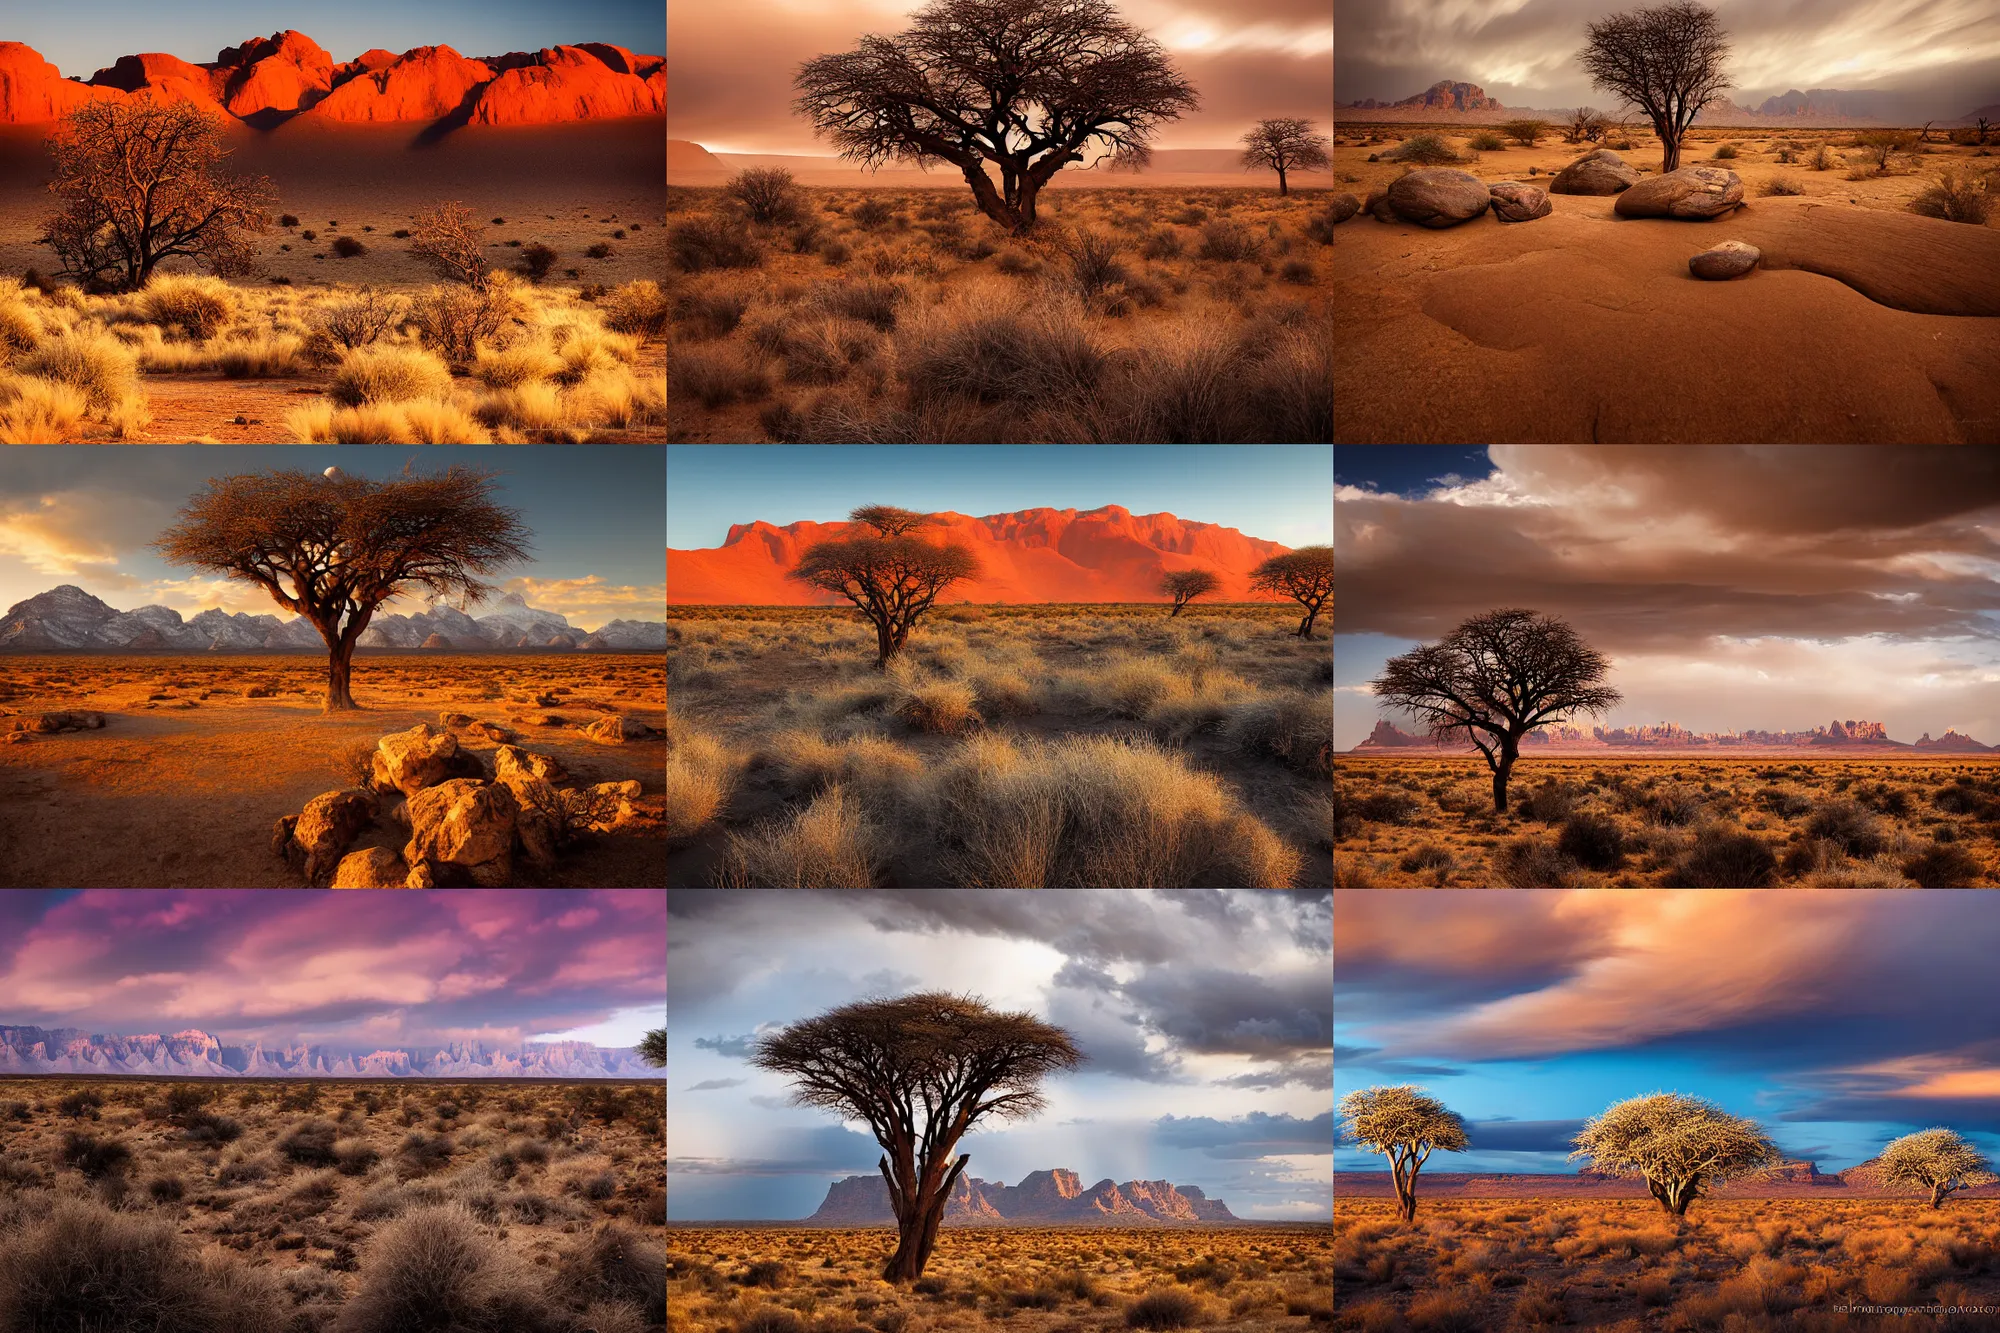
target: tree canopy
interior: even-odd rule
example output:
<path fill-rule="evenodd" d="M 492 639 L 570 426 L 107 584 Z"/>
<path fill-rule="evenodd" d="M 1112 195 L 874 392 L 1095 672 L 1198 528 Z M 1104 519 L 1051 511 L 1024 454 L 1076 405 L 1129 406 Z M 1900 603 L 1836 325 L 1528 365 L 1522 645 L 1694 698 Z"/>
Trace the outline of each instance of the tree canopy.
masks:
<path fill-rule="evenodd" d="M 1993 1182 L 1996 1178 L 1986 1157 L 1954 1130 L 1940 1127 L 1921 1131 L 1893 1140 L 1877 1159 L 1883 1183 L 1929 1190 L 1932 1208 L 1940 1208 L 1945 1198 L 1956 1190 Z"/>
<path fill-rule="evenodd" d="M 1725 63 L 1731 48 L 1714 12 L 1694 0 L 1673 0 L 1666 4 L 1613 15 L 1586 24 L 1587 42 L 1577 59 L 1594 84 L 1641 108 L 1649 116 L 1664 147 L 1663 173 L 1679 169 L 1682 138 L 1699 111 L 1731 85 Z"/>
<path fill-rule="evenodd" d="M 1691 1201 L 1706 1191 L 1711 1182 L 1740 1176 L 1777 1163 L 1780 1157 L 1775 1146 L 1756 1122 L 1731 1114 L 1705 1099 L 1681 1094 L 1656 1093 L 1619 1102 L 1588 1121 L 1575 1137 L 1570 1159 L 1589 1158 L 1596 1170 L 1616 1175 L 1640 1176 L 1665 1211 L 1683 1217 Z"/>
<path fill-rule="evenodd" d="M 667 1062 L 666 1045 L 666 1032 L 664 1028 L 647 1031 L 636 1049 L 641 1059 L 646 1063 L 654 1067 L 664 1068 Z"/>
<path fill-rule="evenodd" d="M 1390 1158 L 1401 1214 L 1406 1222 L 1414 1219 L 1416 1208 L 1415 1187 L 1418 1173 L 1433 1151 L 1463 1152 L 1469 1145 L 1462 1119 L 1416 1085 L 1373 1086 L 1347 1094 L 1338 1106 L 1348 1140 L 1357 1146 Z"/>
<path fill-rule="evenodd" d="M 1173 608 L 1169 616 L 1177 616 L 1187 603 L 1197 597 L 1211 594 L 1220 587 L 1220 580 L 1214 572 L 1202 568 L 1168 572 L 1161 578 L 1159 590 L 1173 599 Z"/>
<path fill-rule="evenodd" d="M 969 548 L 951 544 L 936 544 L 910 535 L 928 516 L 892 506 L 861 506 L 850 512 L 850 519 L 871 531 L 819 542 L 808 547 L 788 576 L 851 601 L 875 625 L 878 636 L 877 669 L 884 669 L 892 656 L 901 652 L 916 621 L 931 608 L 939 594 L 953 584 L 977 577 L 981 565 Z"/>
<path fill-rule="evenodd" d="M 1306 612 L 1297 632 L 1299 637 L 1311 639 L 1314 621 L 1323 604 L 1333 594 L 1334 554 L 1332 546 L 1314 545 L 1299 548 L 1263 561 L 1251 574 L 1248 585 L 1254 590 L 1270 592 L 1291 598 L 1301 603 Z"/>

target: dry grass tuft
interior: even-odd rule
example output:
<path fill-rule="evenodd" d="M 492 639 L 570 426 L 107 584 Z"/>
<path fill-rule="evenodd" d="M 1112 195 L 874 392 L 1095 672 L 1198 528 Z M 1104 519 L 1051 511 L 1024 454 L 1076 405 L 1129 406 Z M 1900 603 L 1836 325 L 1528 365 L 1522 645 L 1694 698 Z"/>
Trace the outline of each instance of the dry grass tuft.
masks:
<path fill-rule="evenodd" d="M 723 878 L 723 887 L 794 888 L 862 888 L 875 886 L 881 864 L 880 833 L 858 800 L 837 784 L 818 794 L 804 811 L 768 822 L 747 836 L 732 833 Z"/>
<path fill-rule="evenodd" d="M 443 399 L 451 393 L 451 372 L 440 358 L 419 347 L 375 344 L 357 348 L 343 354 L 327 393 L 338 404 L 354 408 L 364 403 L 401 403 L 421 399 Z"/>

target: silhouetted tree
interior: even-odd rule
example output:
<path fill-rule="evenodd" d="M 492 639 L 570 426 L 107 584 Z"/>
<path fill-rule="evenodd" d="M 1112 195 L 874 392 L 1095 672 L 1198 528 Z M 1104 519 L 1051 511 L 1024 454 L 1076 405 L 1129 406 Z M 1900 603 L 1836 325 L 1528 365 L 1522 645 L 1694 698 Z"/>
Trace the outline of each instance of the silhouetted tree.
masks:
<path fill-rule="evenodd" d="M 1240 162 L 1247 169 L 1268 168 L 1276 171 L 1279 177 L 1281 197 L 1288 194 L 1287 173 L 1293 170 L 1321 170 L 1330 166 L 1326 137 L 1314 133 L 1314 122 L 1308 119 L 1287 117 L 1263 119 L 1240 139 L 1245 146 Z"/>
<path fill-rule="evenodd" d="M 778 168 L 745 169 L 725 186 L 725 193 L 741 204 L 751 221 L 759 223 L 783 223 L 797 221 L 805 209 L 791 172 Z"/>
<path fill-rule="evenodd" d="M 1316 545 L 1299 548 L 1264 561 L 1250 574 L 1249 585 L 1253 590 L 1277 593 L 1297 600 L 1307 610 L 1296 633 L 1300 637 L 1311 639 L 1313 624 L 1322 605 L 1332 595 L 1334 556 L 1331 546 Z"/>
<path fill-rule="evenodd" d="M 1469 1146 L 1462 1118 L 1415 1085 L 1376 1086 L 1349 1093 L 1342 1099 L 1339 1109 L 1349 1141 L 1360 1148 L 1386 1156 L 1391 1162 L 1399 1211 L 1405 1222 L 1413 1222 L 1416 1210 L 1416 1182 L 1419 1171 L 1435 1149 L 1461 1153 Z"/>
<path fill-rule="evenodd" d="M 1574 109 L 1570 114 L 1564 135 L 1565 143 L 1596 142 L 1604 135 L 1607 123 L 1604 117 L 1588 106 Z"/>
<path fill-rule="evenodd" d="M 308 619 L 330 648 L 326 712 L 357 709 L 349 690 L 354 647 L 382 602 L 417 588 L 465 603 L 495 591 L 479 577 L 527 557 L 530 536 L 517 511 L 494 503 L 491 472 L 454 466 L 442 474 L 425 475 L 409 470 L 385 482 L 330 470 L 330 475 L 278 470 L 213 479 L 180 510 L 179 521 L 152 544 L 166 560 L 263 587 L 278 605 Z"/>
<path fill-rule="evenodd" d="M 1200 105 L 1198 95 L 1157 42 L 1120 17 L 1109 0 L 934 0 L 916 12 L 911 28 L 893 36 L 866 34 L 856 50 L 810 59 L 795 74 L 796 108 L 847 157 L 873 169 L 898 159 L 922 166 L 941 161 L 960 169 L 983 213 L 1018 235 L 1035 226 L 1037 194 L 1058 171 L 1098 147 L 1111 165 L 1144 163 L 1156 127 Z M 997 192 L 985 168 L 990 162 L 1001 175 Z"/>
<path fill-rule="evenodd" d="M 877 670 L 885 670 L 890 658 L 902 650 L 912 627 L 947 586 L 977 576 L 980 564 L 970 550 L 960 546 L 934 544 L 908 534 L 928 520 L 926 515 L 890 506 L 862 506 L 850 512 L 850 520 L 874 530 L 872 534 L 817 542 L 806 550 L 789 576 L 852 601 L 875 626 L 878 637 Z"/>
<path fill-rule="evenodd" d="M 218 175 L 217 168 L 226 156 L 220 119 L 187 102 L 164 104 L 146 96 L 128 101 L 96 101 L 75 109 L 46 141 L 55 163 L 49 189 L 61 202 L 61 212 L 45 220 L 41 243 L 51 246 L 63 261 L 63 272 L 88 286 L 129 290 L 143 286 L 159 263 L 173 257 L 190 258 L 220 277 L 249 272 L 256 253 L 248 235 L 269 232 L 275 195 L 269 179 Z"/>
<path fill-rule="evenodd" d="M 665 1068 L 667 1062 L 666 1047 L 666 1032 L 663 1028 L 648 1031 L 643 1037 L 636 1050 L 642 1060 L 653 1067 Z"/>
<path fill-rule="evenodd" d="M 1673 0 L 1669 4 L 1613 15 L 1587 24 L 1588 42 L 1577 58 L 1596 86 L 1617 94 L 1647 113 L 1664 146 L 1663 173 L 1678 170 L 1683 137 L 1699 111 L 1730 85 L 1724 66 L 1730 47 L 1713 11 L 1693 0 Z"/>
<path fill-rule="evenodd" d="M 1575 712 L 1599 713 L 1622 699 L 1620 692 L 1601 685 L 1609 664 L 1564 622 L 1523 609 L 1505 609 L 1468 619 L 1439 642 L 1390 659 L 1371 688 L 1385 703 L 1418 716 L 1440 741 L 1460 731 L 1483 754 L 1492 772 L 1495 811 L 1507 810 L 1507 784 L 1523 738 L 1539 724 L 1563 720 Z"/>
<path fill-rule="evenodd" d="M 894 999 L 857 1001 L 759 1038 L 750 1063 L 794 1080 L 794 1101 L 866 1121 L 885 1152 L 879 1163 L 899 1229 L 899 1245 L 883 1270 L 884 1281 L 910 1282 L 923 1275 L 952 1188 L 970 1156 L 951 1157 L 958 1142 L 982 1117 L 1019 1118 L 1036 1114 L 1046 1106 L 1039 1085 L 1048 1074 L 1076 1068 L 1085 1059 L 1068 1032 L 1023 1012 L 997 1012 L 975 997 L 923 991 Z"/>
<path fill-rule="evenodd" d="M 1986 1158 L 1957 1132 L 1946 1128 L 1933 1128 L 1897 1138 L 1885 1148 L 1878 1160 L 1883 1183 L 1930 1190 L 1932 1208 L 1939 1209 L 1950 1192 L 1991 1182 L 1996 1179 Z"/>
<path fill-rule="evenodd" d="M 1683 1218 L 1692 1199 L 1700 1196 L 1709 1182 L 1740 1176 L 1776 1163 L 1780 1155 L 1756 1122 L 1730 1114 L 1708 1101 L 1687 1095 L 1660 1093 L 1624 1100 L 1588 1122 L 1575 1137 L 1570 1159 L 1589 1158 L 1595 1169 L 1611 1174 L 1643 1177 L 1651 1194 L 1667 1213 Z"/>
<path fill-rule="evenodd" d="M 1983 147 L 1985 138 L 1991 127 L 1988 118 L 1976 118 L 1977 143 Z"/>
<path fill-rule="evenodd" d="M 1193 569 L 1169 572 L 1164 575 L 1158 589 L 1174 599 L 1170 617 L 1178 616 L 1185 605 L 1193 598 L 1215 592 L 1220 586 L 1219 577 L 1208 570 Z"/>

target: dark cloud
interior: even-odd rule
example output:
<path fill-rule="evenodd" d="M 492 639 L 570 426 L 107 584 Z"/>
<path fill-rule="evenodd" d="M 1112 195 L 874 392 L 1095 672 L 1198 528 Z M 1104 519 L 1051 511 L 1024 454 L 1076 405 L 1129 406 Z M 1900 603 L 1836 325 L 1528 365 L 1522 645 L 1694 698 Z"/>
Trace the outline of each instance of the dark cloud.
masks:
<path fill-rule="evenodd" d="M 1571 1120 L 1520 1121 L 1516 1120 L 1467 1121 L 1466 1128 L 1470 1149 L 1476 1151 L 1566 1152 L 1585 1122 L 1581 1118 Z"/>
<path fill-rule="evenodd" d="M 737 1078 L 723 1078 L 704 1081 L 688 1087 L 685 1091 L 699 1091 L 727 1089 L 743 1085 L 748 1080 Z"/>
<path fill-rule="evenodd" d="M 1331 1087 L 1332 1063 L 1327 1057 L 1304 1056 L 1297 1059 L 1243 1074 L 1212 1080 L 1218 1086 L 1248 1089 L 1274 1089 L 1288 1086 Z"/>
<path fill-rule="evenodd" d="M 1147 972 L 1123 987 L 1123 993 L 1140 1005 L 1148 1024 L 1186 1049 L 1206 1053 L 1237 1053 L 1268 1058 L 1285 1057 L 1331 1045 L 1332 993 L 1325 975 L 1309 972 L 1274 977 L 1217 969 L 1183 967 Z"/>
<path fill-rule="evenodd" d="M 1206 1117 L 1176 1117 L 1168 1114 L 1153 1123 L 1159 1142 L 1172 1147 L 1202 1151 L 1206 1156 L 1218 1158 L 1254 1158 L 1275 1155 L 1313 1154 L 1332 1151 L 1333 1139 L 1332 1111 L 1307 1119 L 1253 1112 L 1239 1118 L 1222 1120 Z"/>

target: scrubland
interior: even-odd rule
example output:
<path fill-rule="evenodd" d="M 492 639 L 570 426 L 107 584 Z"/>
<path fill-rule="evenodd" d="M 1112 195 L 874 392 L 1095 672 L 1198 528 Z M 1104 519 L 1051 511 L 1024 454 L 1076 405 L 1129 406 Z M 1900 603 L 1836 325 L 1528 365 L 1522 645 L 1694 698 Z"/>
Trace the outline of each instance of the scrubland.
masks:
<path fill-rule="evenodd" d="M 1332 1321 L 1327 1231 L 1323 1224 L 1233 1226 L 1189 1229 L 1085 1227 L 944 1228 L 926 1272 L 911 1288 L 898 1288 L 878 1276 L 896 1238 L 892 1229 L 676 1227 L 668 1239 L 669 1323 L 674 1333 L 945 1333 L 1003 1322 L 1022 1333 L 1083 1333 L 1087 1330 L 1206 1328 L 1303 1331 Z"/>
<path fill-rule="evenodd" d="M 1015 238 L 979 213 L 965 190 L 825 189 L 773 184 L 767 189 L 669 187 L 667 296 L 671 314 L 669 438 L 676 441 L 897 442 L 1318 442 L 1332 439 L 1331 342 L 1324 291 L 1331 278 L 1332 215 L 1326 192 L 1243 189 L 1050 190 L 1040 197 L 1041 224 L 1030 238 Z"/>
<path fill-rule="evenodd" d="M 483 293 L 463 287 L 378 288 L 347 283 L 258 287 L 205 277 L 156 273 L 142 291 L 93 297 L 67 285 L 0 279 L 0 443 L 150 442 L 453 443 L 637 443 L 663 438 L 665 296 L 650 278 L 611 287 L 538 286 L 504 273 Z"/>
<path fill-rule="evenodd" d="M 667 884 L 760 887 L 968 886 L 973 887 L 1292 887 L 1326 883 L 1330 875 L 1332 706 L 1330 641 L 1296 639 L 1291 604 L 1201 608 L 1170 619 L 1161 606 L 948 607 L 924 621 L 886 674 L 874 670 L 875 632 L 852 611 L 816 608 L 669 608 L 668 625 Z"/>
<path fill-rule="evenodd" d="M 1641 1331 L 1759 1333 L 1878 1329 L 1989 1329 L 2000 1321 L 2000 1217 L 1991 1201 L 1960 1201 L 1934 1212 L 1925 1201 L 1698 1200 L 1680 1226 L 1649 1200 L 1551 1206 L 1531 1200 L 1426 1204 L 1419 1188 L 1418 1222 L 1404 1227 L 1389 1200 L 1339 1200 L 1335 1209 L 1333 1265 L 1338 1327 L 1360 1333 L 1502 1333 L 1560 1327 Z"/>
<path fill-rule="evenodd" d="M 30 1079 L 0 1079 L 0 1329 L 260 1333 L 396 1333 L 482 1329 L 545 1333 L 640 1333 L 665 1326 L 664 1084 Z"/>
<path fill-rule="evenodd" d="M 1336 884 L 1348 887 L 1436 886 L 1753 888 L 1770 886 L 1867 888 L 2000 887 L 2000 763 L 1982 757 L 1788 760 L 1781 757 L 1712 759 L 1531 758 L 1516 768 L 1505 815 L 1493 813 L 1490 774 L 1479 757 L 1406 759 L 1341 757 L 1333 794 Z"/>

